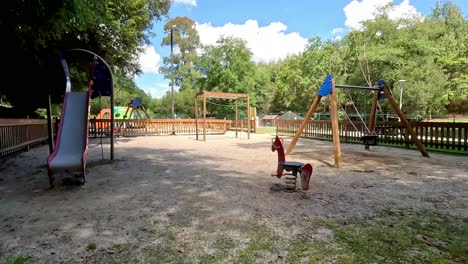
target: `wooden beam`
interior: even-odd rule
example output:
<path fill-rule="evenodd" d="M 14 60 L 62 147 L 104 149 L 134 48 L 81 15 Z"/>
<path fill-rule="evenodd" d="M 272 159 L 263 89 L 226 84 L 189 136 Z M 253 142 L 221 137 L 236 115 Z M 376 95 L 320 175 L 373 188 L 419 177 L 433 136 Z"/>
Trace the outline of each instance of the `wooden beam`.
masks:
<path fill-rule="evenodd" d="M 195 119 L 196 135 L 196 139 L 198 142 L 198 98 L 197 94 L 194 98 L 194 107 L 195 105 L 194 111 Z"/>
<path fill-rule="evenodd" d="M 250 139 L 251 122 L 251 118 L 250 105 L 250 100 L 248 95 L 247 100 L 247 110 L 248 120 L 247 124 L 248 134 L 248 139 Z"/>
<path fill-rule="evenodd" d="M 238 102 L 236 99 L 235 104 L 235 116 L 236 126 L 235 135 L 237 139 L 238 136 L 238 130 L 239 126 L 238 121 Z"/>
<path fill-rule="evenodd" d="M 314 98 L 314 100 L 304 119 L 296 133 L 295 136 L 292 141 L 288 147 L 286 154 L 286 155 L 290 155 L 296 144 L 302 133 L 304 128 L 312 116 L 315 112 L 321 100 L 322 96 L 318 95 Z"/>
<path fill-rule="evenodd" d="M 201 96 L 203 95 L 207 97 L 208 98 L 214 98 L 227 99 L 231 99 L 236 100 L 242 98 L 246 98 L 250 95 L 246 94 L 240 93 L 230 93 L 216 92 L 208 91 L 204 91 L 196 94 L 196 96 Z"/>
<path fill-rule="evenodd" d="M 203 141 L 206 141 L 206 96 L 207 95 L 203 94 Z"/>
<path fill-rule="evenodd" d="M 341 148 L 340 143 L 339 126 L 338 117 L 337 104 L 336 91 L 335 82 L 333 79 L 332 84 L 332 92 L 330 95 L 331 118 L 332 128 L 333 141 L 334 149 L 334 153 L 335 167 L 340 169 L 341 165 Z"/>
<path fill-rule="evenodd" d="M 405 126 L 408 134 L 409 132 L 411 136 L 411 138 L 414 143 L 418 148 L 422 155 L 426 157 L 430 157 L 424 146 L 421 142 L 417 136 L 408 120 L 406 118 L 404 114 L 400 109 L 399 106 L 386 86 L 387 85 L 384 85 L 382 90 L 383 90 L 394 111 L 396 112 Z"/>

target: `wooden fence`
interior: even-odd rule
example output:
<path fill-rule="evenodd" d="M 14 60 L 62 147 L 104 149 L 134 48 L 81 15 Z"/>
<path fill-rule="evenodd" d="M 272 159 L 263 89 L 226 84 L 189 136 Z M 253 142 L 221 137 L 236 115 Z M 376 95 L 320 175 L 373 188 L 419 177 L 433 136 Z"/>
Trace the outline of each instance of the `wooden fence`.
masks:
<path fill-rule="evenodd" d="M 468 123 L 453 123 L 431 122 L 411 122 L 416 134 L 426 148 L 431 150 L 454 151 L 468 154 Z M 414 146 L 410 136 L 406 131 L 405 127 L 398 122 L 377 122 L 376 130 L 379 140 L 379 144 L 385 145 L 402 146 L 409 148 Z M 339 121 L 340 135 L 340 140 L 344 142 L 355 143 L 361 143 L 360 138 L 368 132 L 366 126 L 361 122 Z M 307 124 L 302 134 L 303 137 L 321 139 L 332 140 L 331 120 L 310 120 Z M 302 120 L 277 120 L 277 132 L 280 134 L 294 135 L 302 122 Z"/>
<path fill-rule="evenodd" d="M 42 119 L 0 119 L 0 158 L 35 145 L 47 141 L 47 121 Z M 412 124 L 418 137 L 426 147 L 431 150 L 454 151 L 468 154 L 468 123 L 413 122 Z M 149 120 L 138 120 L 116 121 L 116 126 L 121 128 L 118 133 L 119 136 L 168 135 L 173 133 L 178 134 L 195 134 L 195 119 L 151 119 Z M 376 129 L 379 139 L 379 144 L 396 146 L 414 147 L 411 139 L 404 127 L 397 122 L 378 122 Z M 302 137 L 332 140 L 331 120 L 310 120 L 303 131 Z M 343 142 L 360 143 L 360 138 L 366 131 L 365 126 L 361 123 L 346 121 L 340 121 L 340 137 Z M 207 119 L 207 133 L 212 134 L 224 133 L 228 130 L 235 130 L 238 126 L 246 129 L 247 121 L 243 120 L 241 125 L 231 120 Z M 90 137 L 95 137 L 103 135 L 110 135 L 110 120 L 90 120 Z M 277 120 L 277 132 L 282 134 L 294 135 L 302 122 L 301 120 Z M 200 118 L 198 130 L 202 134 L 203 123 Z M 251 131 L 255 133 L 255 124 L 252 119 Z M 55 120 L 53 125 L 55 129 Z"/>
<path fill-rule="evenodd" d="M 21 150 L 28 150 L 31 146 L 39 144 L 48 140 L 47 120 L 41 119 L 0 119 L 0 158 Z M 53 127 L 55 127 L 55 121 L 53 121 Z"/>
<path fill-rule="evenodd" d="M 169 135 L 174 134 L 178 135 L 185 134 L 196 134 L 196 128 L 195 119 L 139 119 L 135 120 L 115 120 L 115 128 L 118 136 L 140 136 L 163 135 Z M 246 129 L 247 125 L 247 121 L 243 121 L 238 124 L 235 121 L 222 119 L 206 119 L 206 132 L 209 134 L 222 134 L 229 130 L 235 130 L 239 125 L 239 128 Z M 95 119 L 90 120 L 89 135 L 91 137 L 96 137 L 110 134 L 110 120 L 106 119 Z M 198 133 L 203 134 L 203 119 L 198 119 Z M 254 121 L 253 119 L 251 131 L 255 132 Z"/>

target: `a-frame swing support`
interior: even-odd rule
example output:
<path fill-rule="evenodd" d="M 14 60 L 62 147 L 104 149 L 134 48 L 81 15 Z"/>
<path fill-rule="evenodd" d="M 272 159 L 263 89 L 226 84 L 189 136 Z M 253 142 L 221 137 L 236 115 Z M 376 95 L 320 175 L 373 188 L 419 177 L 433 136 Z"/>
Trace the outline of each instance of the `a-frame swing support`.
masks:
<path fill-rule="evenodd" d="M 403 112 L 400 110 L 396 101 L 390 92 L 384 81 L 379 81 L 376 87 L 353 86 L 349 85 L 336 85 L 331 75 L 328 75 L 325 79 L 303 121 L 297 131 L 286 152 L 286 155 L 290 155 L 293 150 L 305 127 L 312 116 L 316 111 L 322 97 L 330 95 L 330 103 L 334 152 L 335 167 L 341 167 L 341 149 L 339 137 L 339 125 L 337 112 L 337 107 L 336 88 L 357 89 L 371 90 L 374 91 L 370 121 L 369 122 L 369 128 L 372 132 L 376 125 L 376 110 L 380 92 L 383 92 L 388 100 L 393 109 L 397 114 L 411 136 L 412 141 L 416 145 L 423 156 L 430 157 L 424 146 L 418 138 L 410 123 L 406 118 Z M 367 145 L 365 149 L 369 149 Z"/>
<path fill-rule="evenodd" d="M 250 99 L 248 94 L 238 93 L 230 93 L 207 91 L 203 91 L 195 94 L 194 99 L 194 112 L 195 116 L 196 136 L 196 141 L 200 137 L 198 136 L 199 132 L 198 129 L 199 125 L 198 116 L 198 97 L 203 97 L 203 122 L 202 120 L 203 128 L 203 141 L 206 141 L 206 129 L 207 125 L 206 118 L 207 107 L 206 109 L 207 98 L 214 98 L 230 100 L 235 100 L 235 118 L 237 127 L 235 133 L 237 139 L 238 135 L 238 130 L 243 128 L 239 128 L 238 116 L 239 112 L 238 105 L 238 99 L 245 99 L 247 106 L 247 139 L 250 139 L 251 122 Z"/>

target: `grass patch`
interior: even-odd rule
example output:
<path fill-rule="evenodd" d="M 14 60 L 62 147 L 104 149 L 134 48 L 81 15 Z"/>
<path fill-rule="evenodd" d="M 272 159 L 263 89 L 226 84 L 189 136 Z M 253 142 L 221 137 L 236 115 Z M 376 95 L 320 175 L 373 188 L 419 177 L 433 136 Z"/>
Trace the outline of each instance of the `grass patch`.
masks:
<path fill-rule="evenodd" d="M 255 263 L 257 260 L 262 259 L 268 254 L 271 254 L 277 250 L 275 244 L 280 238 L 274 236 L 270 231 L 263 228 L 256 228 L 243 233 L 249 240 L 249 241 L 246 247 L 240 251 L 235 262 L 238 263 Z"/>
<path fill-rule="evenodd" d="M 6 258 L 5 264 L 22 264 L 27 263 L 28 259 L 27 257 L 23 256 L 10 256 Z"/>
<path fill-rule="evenodd" d="M 87 245 L 86 249 L 89 251 L 91 251 L 92 249 L 92 251 L 96 250 L 97 247 L 95 243 L 91 243 Z"/>
<path fill-rule="evenodd" d="M 279 263 L 468 263 L 468 219 L 449 216 L 432 212 L 406 212 L 384 211 L 378 217 L 346 221 L 335 218 L 316 218 L 310 219 L 299 226 L 286 222 L 280 226 L 270 227 L 255 222 L 247 223 L 238 229 L 229 231 L 222 228 L 215 231 L 198 229 L 189 236 L 178 236 L 183 227 L 156 224 L 140 231 L 150 234 L 149 241 L 125 245 L 116 245 L 109 250 L 97 252 L 85 263 Z M 285 236 L 278 235 L 277 229 L 284 231 Z"/>
<path fill-rule="evenodd" d="M 276 134 L 276 127 L 260 127 L 256 129 L 256 133 L 261 134 Z"/>
<path fill-rule="evenodd" d="M 315 245 L 322 256 L 336 259 L 339 263 L 468 263 L 468 220 L 429 212 L 415 214 L 395 216 L 389 215 L 364 221 L 355 221 L 351 223 L 344 223 L 336 220 L 331 224 L 334 235 L 333 243 L 335 247 L 330 248 L 329 244 L 320 243 Z M 317 253 L 310 255 L 311 259 L 317 259 Z"/>

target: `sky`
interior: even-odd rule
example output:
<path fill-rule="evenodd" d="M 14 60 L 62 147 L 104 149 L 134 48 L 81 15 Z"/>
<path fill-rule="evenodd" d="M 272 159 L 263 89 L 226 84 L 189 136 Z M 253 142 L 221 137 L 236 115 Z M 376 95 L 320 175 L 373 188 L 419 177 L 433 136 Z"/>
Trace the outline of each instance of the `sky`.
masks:
<path fill-rule="evenodd" d="M 309 39 L 318 36 L 324 39 L 339 39 L 352 29 L 361 29 L 361 21 L 373 19 L 373 13 L 380 7 L 393 1 L 394 7 L 388 14 L 393 20 L 403 17 L 423 17 L 429 15 L 437 0 L 290 0 L 173 0 L 168 17 L 154 23 L 153 27 L 150 31 L 157 35 L 150 40 L 151 44 L 145 46 L 145 51 L 139 57 L 140 65 L 143 73 L 134 78 L 136 84 L 154 98 L 161 98 L 170 88 L 168 80 L 158 73 L 158 69 L 162 62 L 162 58 L 170 55 L 170 48 L 161 46 L 164 24 L 172 18 L 179 16 L 185 16 L 195 21 L 197 30 L 202 44 L 214 44 L 220 36 L 232 36 L 241 38 L 247 41 L 247 46 L 253 53 L 252 61 L 257 62 L 277 61 L 289 55 L 297 54 L 303 51 Z M 468 0 L 451 0 L 462 9 L 465 18 L 468 14 Z"/>

